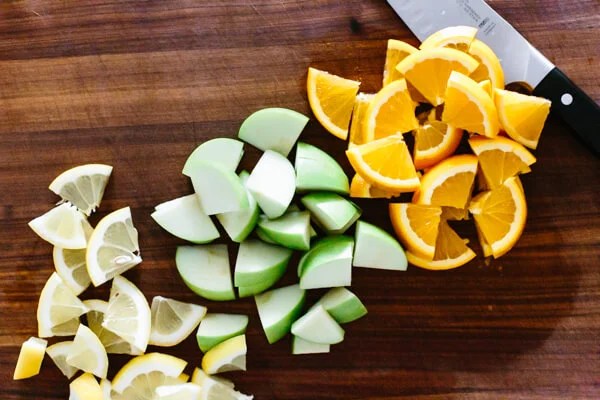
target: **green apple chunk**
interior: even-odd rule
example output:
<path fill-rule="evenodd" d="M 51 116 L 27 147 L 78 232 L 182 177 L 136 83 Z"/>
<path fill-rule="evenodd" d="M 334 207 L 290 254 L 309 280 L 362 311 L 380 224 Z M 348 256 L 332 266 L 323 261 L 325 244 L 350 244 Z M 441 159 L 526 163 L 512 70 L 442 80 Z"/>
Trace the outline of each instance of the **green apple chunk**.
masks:
<path fill-rule="evenodd" d="M 238 211 L 248 209 L 249 205 L 246 189 L 234 171 L 228 170 L 216 164 L 210 164 L 206 162 L 197 162 L 195 167 L 191 172 L 191 178 L 194 189 L 199 199 L 202 210 L 208 215 L 220 214 L 228 212 Z"/>
<path fill-rule="evenodd" d="M 296 355 L 305 354 L 330 353 L 330 344 L 324 344 L 308 341 L 297 336 L 293 336 L 292 345 L 292 354 Z"/>
<path fill-rule="evenodd" d="M 239 131 L 238 137 L 244 141 L 264 151 L 271 150 L 275 151 L 287 157 L 305 126 L 308 122 L 309 118 L 293 110 L 282 108 L 267 108 L 258 111 L 250 115 L 242 124 Z"/>
<path fill-rule="evenodd" d="M 344 330 L 328 312 L 324 308 L 321 304 L 310 310 L 292 324 L 291 330 L 292 334 L 310 342 L 330 345 L 340 343 L 344 338 Z"/>
<path fill-rule="evenodd" d="M 355 234 L 355 245 L 353 263 L 354 267 L 364 267 L 380 269 L 396 270 L 405 271 L 407 268 L 407 259 L 404 250 L 395 238 L 385 231 L 378 227 L 360 220 L 357 224 Z"/>
<path fill-rule="evenodd" d="M 344 194 L 349 194 L 349 183 L 348 178 L 339 164 L 328 154 L 322 150 L 314 146 L 302 142 L 298 142 L 295 161 L 296 181 L 296 187 L 298 192 L 313 191 L 329 191 Z"/>
<path fill-rule="evenodd" d="M 329 234 L 342 234 L 359 218 L 362 212 L 360 208 L 352 202 L 335 193 L 327 192 L 315 192 L 306 195 L 301 198 L 301 202 L 311 214 L 316 224 Z"/>
<path fill-rule="evenodd" d="M 303 256 L 299 262 L 298 271 L 300 278 L 300 287 L 303 289 L 310 289 L 347 286 L 351 285 L 352 267 L 352 257 L 354 242 L 353 238 L 346 236 L 331 236 L 320 241 Z"/>
<path fill-rule="evenodd" d="M 235 242 L 241 242 L 248 237 L 256 225 L 259 215 L 259 209 L 257 204 L 253 197 L 247 189 L 246 193 L 248 201 L 248 208 L 242 210 L 223 213 L 216 216 L 218 220 L 225 230 L 228 236 Z M 240 180 L 245 187 L 250 174 L 246 171 L 242 171 L 239 176 Z"/>
<path fill-rule="evenodd" d="M 227 170 L 232 171 L 236 170 L 243 155 L 243 142 L 229 138 L 216 138 L 207 141 L 201 144 L 191 153 L 183 167 L 182 173 L 187 176 L 191 177 L 198 162 L 204 162 L 212 164 L 217 164 Z"/>
<path fill-rule="evenodd" d="M 151 216 L 161 227 L 173 235 L 185 240 L 196 243 L 208 243 L 219 237 L 219 233 L 210 217 L 205 214 L 200 206 L 199 200 L 195 193 L 172 200 L 157 205 Z"/>
<path fill-rule="evenodd" d="M 261 227 L 257 225 L 255 229 L 256 236 L 263 241 L 267 243 L 273 244 L 277 244 L 277 242 L 276 242 L 268 236 L 268 235 Z"/>
<path fill-rule="evenodd" d="M 211 245 L 185 246 L 178 246 L 176 253 L 176 264 L 178 272 L 188 287 L 197 294 L 207 299 L 218 301 L 234 300 L 235 299 L 229 262 L 229 257 L 227 246 L 223 244 L 215 244 Z"/>
<path fill-rule="evenodd" d="M 290 331 L 292 324 L 298 317 L 302 310 L 305 299 L 305 291 L 300 288 L 298 284 L 288 286 L 275 289 L 269 291 L 255 296 L 255 300 L 260 320 L 269 343 L 274 343 L 281 339 Z"/>
<path fill-rule="evenodd" d="M 238 292 L 238 297 L 243 298 L 254 296 L 262 293 L 271 288 L 276 282 L 268 281 L 264 281 L 256 284 L 243 286 L 237 286 Z"/>
<path fill-rule="evenodd" d="M 248 316 L 240 314 L 208 313 L 201 321 L 196 334 L 198 345 L 202 352 L 205 353 L 213 347 L 222 342 L 228 339 L 245 333 L 249 320 Z"/>
<path fill-rule="evenodd" d="M 271 150 L 267 150 L 261 157 L 248 178 L 247 187 L 257 202 L 259 206 L 269 218 L 276 218 L 282 215 L 286 210 L 291 202 L 295 192 L 295 175 L 293 167 L 289 160 L 280 154 Z"/>
<path fill-rule="evenodd" d="M 266 243 L 256 239 L 248 239 L 240 244 L 235 265 L 234 280 L 235 286 L 250 286 L 265 283 L 274 284 L 284 274 L 292 254 L 292 250 L 279 246 Z"/>
<path fill-rule="evenodd" d="M 289 211 L 280 217 L 275 219 L 270 219 L 264 215 L 259 218 L 258 225 L 262 231 L 272 240 L 281 245 L 291 249 L 302 250 L 308 250 L 310 247 L 310 213 L 307 211 Z"/>
<path fill-rule="evenodd" d="M 357 296 L 352 292 L 346 288 L 342 287 L 337 287 L 331 289 L 321 297 L 315 305 L 322 305 L 329 314 L 340 324 L 351 322 L 360 318 L 367 314 L 367 309 Z"/>

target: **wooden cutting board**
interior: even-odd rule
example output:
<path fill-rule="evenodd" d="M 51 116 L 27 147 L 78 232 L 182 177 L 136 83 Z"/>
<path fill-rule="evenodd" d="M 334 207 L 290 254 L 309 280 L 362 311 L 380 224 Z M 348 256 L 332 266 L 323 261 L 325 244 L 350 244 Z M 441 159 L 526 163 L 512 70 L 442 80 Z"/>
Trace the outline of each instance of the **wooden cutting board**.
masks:
<path fill-rule="evenodd" d="M 216 136 L 234 137 L 243 119 L 253 111 L 266 106 L 289 107 L 312 117 L 302 139 L 326 148 L 350 171 L 343 154 L 344 144 L 326 133 L 309 113 L 304 86 L 308 65 L 361 81 L 363 92 L 379 90 L 387 38 L 396 38 L 419 44 L 385 1 L 204 1 L 196 0 L 144 1 L 91 0 L 69 1 L 2 1 L 0 8 L 0 324 L 0 396 L 4 399 L 67 399 L 68 383 L 47 357 L 41 374 L 27 381 L 11 381 L 20 343 L 36 333 L 36 309 L 39 293 L 52 270 L 51 246 L 39 239 L 25 224 L 47 210 L 58 200 L 46 187 L 59 172 L 78 164 L 102 161 L 115 167 L 100 210 L 91 222 L 119 207 L 131 206 L 145 262 L 125 275 L 142 288 L 149 299 L 158 294 L 205 305 L 213 312 L 238 312 L 250 315 L 248 372 L 228 374 L 241 390 L 262 399 L 379 399 L 514 398 L 527 399 L 600 398 L 600 162 L 570 134 L 569 128 L 556 118 L 549 118 L 531 174 L 522 177 L 529 204 L 529 221 L 519 245 L 504 258 L 487 263 L 480 257 L 461 269 L 435 273 L 412 268 L 403 273 L 356 269 L 352 288 L 368 307 L 369 316 L 346 326 L 346 340 L 326 355 L 291 356 L 289 338 L 271 346 L 265 341 L 252 298 L 224 304 L 206 301 L 187 290 L 174 268 L 175 246 L 182 243 L 163 231 L 148 217 L 156 204 L 191 192 L 191 184 L 179 173 L 188 154 L 201 142 Z M 491 4 L 594 99 L 600 103 L 600 4 L 597 0 L 559 1 L 490 0 Z M 359 201 L 366 219 L 391 231 L 384 201 Z M 199 365 L 201 354 L 192 337 L 168 352 L 186 359 L 190 368 Z M 251 168 L 259 153 L 248 146 L 243 168 Z M 86 298 L 107 298 L 107 286 L 85 292 Z M 110 378 L 128 358 L 111 356 Z M 474 240 L 472 226 L 460 231 Z M 291 272 L 282 282 L 293 282 Z"/>

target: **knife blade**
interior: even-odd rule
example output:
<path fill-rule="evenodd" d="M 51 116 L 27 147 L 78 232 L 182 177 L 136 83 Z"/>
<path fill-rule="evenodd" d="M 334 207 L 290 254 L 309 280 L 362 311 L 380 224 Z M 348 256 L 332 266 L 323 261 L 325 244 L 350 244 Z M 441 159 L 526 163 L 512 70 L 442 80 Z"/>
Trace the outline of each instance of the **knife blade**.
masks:
<path fill-rule="evenodd" d="M 500 60 L 505 74 L 506 82 L 524 82 L 532 88 L 534 95 L 544 97 L 552 101 L 552 111 L 560 115 L 586 145 L 590 146 L 595 154 L 600 156 L 600 107 L 558 68 L 532 45 L 513 27 L 483 0 L 386 0 L 421 42 L 439 29 L 455 25 L 465 25 L 478 27 L 477 37 L 493 49 Z"/>

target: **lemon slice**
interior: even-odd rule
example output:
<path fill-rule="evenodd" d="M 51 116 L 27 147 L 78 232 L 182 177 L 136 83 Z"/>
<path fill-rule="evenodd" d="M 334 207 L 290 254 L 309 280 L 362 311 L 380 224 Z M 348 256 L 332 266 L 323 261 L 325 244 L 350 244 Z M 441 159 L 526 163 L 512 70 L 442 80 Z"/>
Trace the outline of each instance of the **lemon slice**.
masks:
<path fill-rule="evenodd" d="M 72 321 L 88 311 L 87 307 L 83 304 L 71 290 L 62 280 L 55 271 L 49 278 L 41 292 L 37 310 L 38 334 L 41 337 L 50 337 L 57 334 L 56 329 L 65 326 L 61 324 L 72 324 Z"/>
<path fill-rule="evenodd" d="M 69 400 L 103 400 L 103 394 L 101 386 L 91 373 L 85 373 L 69 384 L 70 392 Z"/>
<path fill-rule="evenodd" d="M 86 300 L 83 302 L 90 311 L 86 314 L 88 326 L 98 337 L 106 349 L 107 353 L 136 355 L 140 355 L 144 352 L 136 348 L 116 334 L 104 328 L 102 324 L 104 320 L 104 316 L 108 307 L 108 302 L 94 299 L 92 300 Z"/>
<path fill-rule="evenodd" d="M 202 386 L 202 393 L 199 399 L 204 400 L 252 400 L 254 396 L 249 396 L 234 390 L 234 383 L 221 377 L 207 375 L 204 371 L 199 368 L 195 368 L 192 377 L 192 382 Z"/>
<path fill-rule="evenodd" d="M 151 330 L 149 344 L 161 346 L 173 346 L 181 342 L 190 335 L 193 330 L 197 327 L 207 311 L 206 307 L 182 302 L 160 296 L 155 296 L 152 301 L 151 310 Z"/>
<path fill-rule="evenodd" d="M 119 336 L 136 348 L 144 352 L 147 346 L 149 339 L 151 327 L 151 312 L 146 299 L 143 294 L 135 285 L 125 278 L 121 276 L 116 276 L 113 280 L 107 309 L 102 323 L 102 327 L 106 328 Z"/>
<path fill-rule="evenodd" d="M 56 246 L 68 249 L 81 249 L 85 248 L 87 244 L 86 231 L 91 229 L 84 214 L 80 212 L 74 207 L 67 203 L 63 203 L 55 207 L 44 214 L 30 221 L 28 224 L 33 231 L 44 240 Z"/>
<path fill-rule="evenodd" d="M 204 356 L 202 360 L 202 368 L 206 374 L 210 374 L 238 370 L 246 370 L 246 356 L 247 350 L 245 334 L 242 334 L 229 339 L 217 345 L 208 351 Z"/>
<path fill-rule="evenodd" d="M 86 263 L 85 259 L 86 255 L 86 249 L 65 249 L 55 246 L 53 250 L 53 260 L 56 271 L 66 285 L 77 295 L 81 294 L 90 285 L 91 280 L 87 271 Z"/>
<path fill-rule="evenodd" d="M 22 344 L 19 354 L 13 377 L 14 380 L 28 378 L 36 375 L 39 373 L 43 360 L 47 344 L 46 340 L 34 337 L 31 337 Z"/>
<path fill-rule="evenodd" d="M 78 166 L 65 171 L 55 178 L 49 186 L 49 189 L 58 195 L 64 200 L 72 204 L 85 214 L 89 216 L 99 205 L 102 199 L 106 185 L 112 171 L 112 166 L 101 164 L 89 164 Z"/>
<path fill-rule="evenodd" d="M 74 367 L 93 374 L 101 378 L 106 378 L 108 367 L 108 359 L 106 351 L 98 337 L 87 327 L 81 324 L 78 329 L 74 339 L 70 347 L 71 348 L 66 360 L 68 364 Z"/>
<path fill-rule="evenodd" d="M 97 286 L 124 272 L 140 263 L 142 260 L 139 254 L 138 233 L 134 227 L 132 221 L 130 207 L 125 207 L 109 214 L 102 219 L 97 225 L 90 238 L 86 253 L 87 270 L 93 284 Z"/>
<path fill-rule="evenodd" d="M 158 386 L 182 383 L 177 379 L 182 373 L 187 364 L 186 361 L 176 357 L 160 353 L 149 353 L 134 358 L 124 365 L 116 375 L 112 381 L 113 399 L 118 400 L 122 399 L 153 400 L 157 398 L 155 390 Z"/>
<path fill-rule="evenodd" d="M 181 383 L 183 384 L 168 385 L 158 386 L 155 390 L 156 395 L 157 399 L 164 400 L 196 400 L 201 394 L 202 388 L 200 385 L 193 383 Z"/>
<path fill-rule="evenodd" d="M 67 363 L 66 358 L 70 354 L 72 346 L 73 341 L 63 341 L 47 347 L 46 352 L 50 357 L 62 373 L 69 379 L 73 377 L 78 370 L 79 369 Z"/>

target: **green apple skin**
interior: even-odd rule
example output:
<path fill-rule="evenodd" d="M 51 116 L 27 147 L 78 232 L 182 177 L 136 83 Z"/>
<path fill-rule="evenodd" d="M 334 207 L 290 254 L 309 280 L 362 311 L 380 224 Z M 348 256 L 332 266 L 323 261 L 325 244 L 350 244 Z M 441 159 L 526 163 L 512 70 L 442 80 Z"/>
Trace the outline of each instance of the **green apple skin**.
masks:
<path fill-rule="evenodd" d="M 253 285 L 243 286 L 237 286 L 238 292 L 238 297 L 243 298 L 254 296 L 262 293 L 274 286 L 281 277 L 277 277 L 276 279 L 272 279 L 263 281 L 259 283 Z"/>
<path fill-rule="evenodd" d="M 313 192 L 302 197 L 301 202 L 310 212 L 313 219 L 319 227 L 323 229 L 328 234 L 332 235 L 343 234 L 360 216 L 362 212 L 360 208 L 352 202 L 335 193 L 327 192 Z"/>
<path fill-rule="evenodd" d="M 234 286 L 252 286 L 264 283 L 275 283 L 285 272 L 290 259 L 292 255 L 292 250 L 276 245 L 266 243 L 256 239 L 248 239 L 240 244 L 236 261 L 234 276 Z"/>
<path fill-rule="evenodd" d="M 361 267 L 392 270 L 405 271 L 408 265 L 405 253 L 399 242 L 390 234 L 378 227 L 360 220 L 356 225 L 355 236 L 355 245 L 353 263 L 354 267 Z"/>
<path fill-rule="evenodd" d="M 313 307 L 321 304 L 329 314 L 340 324 L 348 323 L 356 320 L 367 314 L 367 309 L 358 297 L 351 291 L 344 287 L 337 287 L 331 289 L 321 297 Z"/>
<path fill-rule="evenodd" d="M 317 191 L 324 191 L 335 192 L 341 194 L 349 194 L 349 183 L 348 178 L 339 164 L 329 154 L 318 148 L 307 143 L 299 142 L 297 146 L 295 162 L 296 180 L 296 187 L 298 192 Z"/>
<path fill-rule="evenodd" d="M 267 149 L 263 154 L 252 171 L 246 185 L 248 189 L 262 210 L 269 218 L 273 219 L 283 215 L 286 210 L 291 203 L 295 192 L 295 173 L 292 165 L 287 158 L 276 152 Z"/>
<path fill-rule="evenodd" d="M 311 342 L 301 338 L 297 336 L 293 336 L 292 343 L 292 354 L 295 355 L 308 354 L 329 353 L 331 345 L 327 344 L 323 344 Z"/>
<path fill-rule="evenodd" d="M 339 343 L 343 341 L 345 333 L 343 329 L 330 314 L 326 311 L 322 305 L 318 305 L 312 308 L 305 314 L 293 323 L 291 329 L 292 334 L 310 342 L 330 345 Z"/>
<path fill-rule="evenodd" d="M 345 286 L 351 285 L 352 269 L 352 255 L 354 243 L 354 239 L 347 236 L 339 235 L 326 238 L 320 241 L 302 257 L 299 263 L 300 285 L 301 289 L 312 289 Z"/>
<path fill-rule="evenodd" d="M 275 219 L 270 219 L 264 215 L 259 218 L 258 225 L 261 229 L 270 239 L 283 246 L 291 249 L 300 250 L 308 250 L 310 247 L 310 213 L 307 211 L 289 211 L 280 217 Z"/>
<path fill-rule="evenodd" d="M 205 315 L 198 328 L 196 335 L 198 345 L 201 351 L 205 353 L 218 344 L 228 339 L 242 334 L 246 332 L 249 319 L 247 315 L 237 314 L 214 313 L 210 313 Z"/>
<path fill-rule="evenodd" d="M 226 301 L 235 299 L 235 295 L 230 271 L 228 250 L 226 245 L 212 245 L 182 246 L 178 247 L 176 253 L 176 263 L 177 269 L 185 284 L 195 293 L 207 299 L 217 301 Z"/>
<path fill-rule="evenodd" d="M 215 163 L 230 171 L 236 170 L 243 155 L 243 142 L 229 138 L 216 138 L 207 141 L 199 145 L 190 155 L 186 161 L 182 173 L 187 176 L 191 176 L 196 165 L 199 162 Z"/>
<path fill-rule="evenodd" d="M 269 150 L 275 151 L 287 157 L 305 126 L 308 122 L 309 118 L 293 110 L 282 108 L 267 108 L 255 112 L 245 119 L 239 130 L 238 137 L 242 140 L 264 151 Z"/>
<path fill-rule="evenodd" d="M 224 213 L 216 215 L 217 219 L 232 241 L 239 243 L 245 240 L 253 231 L 258 221 L 260 211 L 256 202 L 248 190 L 246 191 L 248 202 L 248 208 L 243 210 Z M 239 175 L 240 180 L 245 189 L 249 174 L 247 171 L 242 171 Z"/>
<path fill-rule="evenodd" d="M 197 162 L 190 176 L 195 192 L 199 199 L 202 210 L 208 215 L 212 215 L 248 209 L 249 205 L 246 189 L 241 182 L 238 176 L 233 171 L 227 170 L 217 164 L 209 164 L 205 162 Z"/>
<path fill-rule="evenodd" d="M 185 196 L 159 204 L 151 216 L 163 229 L 175 236 L 191 242 L 201 244 L 211 242 L 219 237 L 219 233 L 211 219 L 201 209 L 199 201 L 196 194 Z"/>
<path fill-rule="evenodd" d="M 290 330 L 293 323 L 299 316 L 304 305 L 306 292 L 300 288 L 297 284 L 274 289 L 269 291 L 255 296 L 255 300 L 257 307 L 260 320 L 268 342 L 272 344 L 283 338 Z"/>

